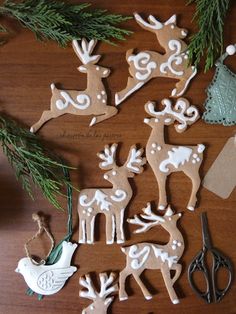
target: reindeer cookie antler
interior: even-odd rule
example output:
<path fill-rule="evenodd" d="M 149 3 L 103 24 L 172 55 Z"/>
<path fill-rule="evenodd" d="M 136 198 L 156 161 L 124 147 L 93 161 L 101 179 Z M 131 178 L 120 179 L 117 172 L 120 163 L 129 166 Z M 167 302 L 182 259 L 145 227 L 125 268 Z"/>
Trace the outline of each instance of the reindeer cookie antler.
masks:
<path fill-rule="evenodd" d="M 51 84 L 52 95 L 51 102 L 51 107 L 49 111 L 44 111 L 39 121 L 31 127 L 31 132 L 37 132 L 42 126 L 46 122 L 53 118 L 56 118 L 67 113 L 78 115 L 94 115 L 91 121 L 90 126 L 91 126 L 109 118 L 117 114 L 117 110 L 115 107 L 107 105 L 107 95 L 104 84 L 102 83 L 102 79 L 108 77 L 110 73 L 110 69 L 97 65 L 102 55 L 91 55 L 97 43 L 97 41 L 93 39 L 87 43 L 86 39 L 82 39 L 81 45 L 74 39 L 72 43 L 73 49 L 83 65 L 77 68 L 82 73 L 87 74 L 87 87 L 84 91 L 70 90 L 60 90 L 56 88 L 55 83 Z"/>
<path fill-rule="evenodd" d="M 143 86 L 153 78 L 160 77 L 172 78 L 178 80 L 175 87 L 172 91 L 171 96 L 176 97 L 182 96 L 188 86 L 188 85 L 192 78 L 196 75 L 197 71 L 194 66 L 189 66 L 188 61 L 187 45 L 182 39 L 187 36 L 187 30 L 180 28 L 176 25 L 176 15 L 171 16 L 166 22 L 162 23 L 156 19 L 153 15 L 149 15 L 147 23 L 138 13 L 134 13 L 135 20 L 142 28 L 155 34 L 161 46 L 165 49 L 165 53 L 161 54 L 154 51 L 143 51 L 133 55 L 133 49 L 127 51 L 126 58 L 129 65 L 129 69 L 130 77 L 128 77 L 127 87 L 123 90 L 117 93 L 115 100 L 117 106 L 128 97 Z"/>
<path fill-rule="evenodd" d="M 116 154 L 117 144 L 113 144 L 110 146 L 106 145 L 103 152 L 98 154 L 98 157 L 102 160 L 99 164 L 100 168 L 107 171 L 104 175 L 104 179 L 110 182 L 113 187 L 104 189 L 100 188 L 92 189 L 86 189 L 79 192 L 78 211 L 80 223 L 79 234 L 79 243 L 94 243 L 94 229 L 96 214 L 103 213 L 106 217 L 106 239 L 108 245 L 114 243 L 115 235 L 117 243 L 123 243 L 125 240 L 123 228 L 124 212 L 132 196 L 133 192 L 128 179 L 134 176 L 135 172 L 137 175 L 143 171 L 143 166 L 146 162 L 146 159 L 142 157 L 143 149 L 137 149 L 134 144 L 130 149 L 128 158 L 123 166 L 118 166 L 116 162 Z"/>
<path fill-rule="evenodd" d="M 106 314 L 109 306 L 113 300 L 115 296 L 109 296 L 112 294 L 117 291 L 118 291 L 118 285 L 114 283 L 114 279 L 115 281 L 116 277 L 115 273 L 111 273 L 108 277 L 107 273 L 101 273 L 99 274 L 100 284 L 100 291 L 98 292 L 95 288 L 91 278 L 89 274 L 86 275 L 80 278 L 80 285 L 87 289 L 86 291 L 81 289 L 80 293 L 80 297 L 86 298 L 91 300 L 94 302 L 81 312 L 83 313 L 81 314 Z"/>
<path fill-rule="evenodd" d="M 140 277 L 145 269 L 160 269 L 171 300 L 174 305 L 180 302 L 173 287 L 174 283 L 179 277 L 181 273 L 182 267 L 178 262 L 182 255 L 184 250 L 184 242 L 183 237 L 176 225 L 177 221 L 181 216 L 181 214 L 175 214 L 174 216 L 172 209 L 168 207 L 164 216 L 160 216 L 152 212 L 150 203 L 149 202 L 143 210 L 144 214 L 137 215 L 132 219 L 128 219 L 129 223 L 137 225 L 141 227 L 134 232 L 138 233 L 145 232 L 156 225 L 160 225 L 170 234 L 170 238 L 167 244 L 161 245 L 145 242 L 147 243 L 138 243 L 127 247 L 123 247 L 122 251 L 126 256 L 126 267 L 120 272 L 119 283 L 119 297 L 121 301 L 128 299 L 128 296 L 125 289 L 125 283 L 128 276 L 132 275 L 140 287 L 146 299 L 151 300 L 152 296 L 141 280 Z M 175 270 L 175 275 L 171 279 L 171 270 Z"/>
<path fill-rule="evenodd" d="M 153 171 L 158 182 L 159 190 L 159 209 L 165 209 L 167 204 L 166 189 L 166 182 L 167 176 L 173 172 L 183 171 L 192 181 L 192 192 L 187 207 L 188 209 L 193 211 L 196 205 L 197 199 L 196 195 L 200 185 L 199 169 L 203 159 L 203 152 L 205 147 L 202 143 L 195 146 L 178 146 L 165 143 L 164 132 L 164 127 L 177 122 L 175 125 L 176 132 L 182 132 L 186 130 L 187 126 L 193 124 L 199 118 L 199 114 L 197 108 L 190 105 L 187 99 L 183 98 L 179 98 L 173 108 L 170 100 L 166 99 L 162 100 L 162 104 L 166 107 L 161 111 L 156 111 L 154 102 L 148 102 L 145 106 L 145 110 L 153 117 L 144 119 L 144 123 L 150 126 L 152 130 L 146 146 L 146 153 L 147 159 Z"/>

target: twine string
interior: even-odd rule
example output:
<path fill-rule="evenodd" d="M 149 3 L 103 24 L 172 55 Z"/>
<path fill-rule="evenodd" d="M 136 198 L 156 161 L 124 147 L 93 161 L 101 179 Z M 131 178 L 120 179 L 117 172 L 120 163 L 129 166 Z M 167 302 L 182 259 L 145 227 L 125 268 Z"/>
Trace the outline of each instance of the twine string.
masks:
<path fill-rule="evenodd" d="M 59 259 L 61 255 L 62 251 L 62 245 L 63 241 L 70 241 L 71 238 L 73 233 L 73 224 L 72 219 L 73 203 L 72 194 L 73 190 L 71 185 L 67 183 L 66 187 L 67 191 L 67 210 L 68 214 L 67 227 L 67 233 L 65 237 L 54 247 L 54 239 L 52 238 L 53 240 L 53 246 L 52 246 L 50 251 L 47 256 L 45 263 L 47 265 L 51 265 L 57 262 Z M 71 183 L 69 170 L 65 167 L 63 167 L 63 172 L 64 176 L 69 180 L 67 181 Z M 35 293 L 29 288 L 28 288 L 26 293 L 31 296 Z M 38 300 L 42 300 L 43 296 L 43 295 L 38 294 Z M 51 237 L 53 236 L 49 233 Z M 26 244 L 26 248 L 27 250 L 27 246 Z M 43 225 L 38 225 L 41 226 Z"/>
<path fill-rule="evenodd" d="M 45 224 L 43 217 L 38 215 L 39 214 L 34 213 L 32 216 L 33 221 L 37 222 L 38 227 L 38 231 L 36 232 L 34 236 L 33 236 L 26 242 L 24 246 L 26 254 L 27 257 L 30 258 L 31 262 L 36 265 L 40 265 L 45 264 L 47 259 L 50 255 L 54 247 L 54 239 L 48 228 Z M 36 239 L 40 237 L 45 232 L 49 239 L 51 244 L 50 249 L 48 253 L 45 258 L 46 259 L 41 259 L 41 261 L 39 262 L 35 261 L 32 257 L 29 250 L 29 244 Z"/>

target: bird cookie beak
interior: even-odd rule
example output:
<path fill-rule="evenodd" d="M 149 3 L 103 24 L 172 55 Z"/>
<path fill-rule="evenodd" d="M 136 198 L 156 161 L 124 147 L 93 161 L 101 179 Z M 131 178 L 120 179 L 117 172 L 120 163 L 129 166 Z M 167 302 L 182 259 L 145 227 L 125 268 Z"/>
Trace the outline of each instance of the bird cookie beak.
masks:
<path fill-rule="evenodd" d="M 19 268 L 16 268 L 15 271 L 17 273 L 21 272 L 20 271 Z"/>

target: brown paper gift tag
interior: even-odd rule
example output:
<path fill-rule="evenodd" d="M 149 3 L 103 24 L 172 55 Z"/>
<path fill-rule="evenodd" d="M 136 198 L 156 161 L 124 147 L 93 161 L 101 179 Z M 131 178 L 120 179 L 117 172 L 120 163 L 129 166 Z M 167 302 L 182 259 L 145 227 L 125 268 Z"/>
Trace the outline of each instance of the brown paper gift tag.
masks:
<path fill-rule="evenodd" d="M 210 168 L 205 177 L 203 181 L 203 186 L 220 197 L 224 199 L 228 198 L 236 185 L 236 136 L 229 138 L 224 147 Z"/>

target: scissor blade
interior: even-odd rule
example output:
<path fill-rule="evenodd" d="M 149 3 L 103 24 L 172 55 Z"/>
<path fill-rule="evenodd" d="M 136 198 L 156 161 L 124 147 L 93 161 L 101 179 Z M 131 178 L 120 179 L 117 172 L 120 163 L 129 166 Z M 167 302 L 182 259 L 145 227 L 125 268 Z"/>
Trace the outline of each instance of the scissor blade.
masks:
<path fill-rule="evenodd" d="M 208 213 L 204 212 L 202 213 L 201 214 L 201 219 L 202 231 L 203 243 L 206 248 L 210 249 L 212 246 L 212 245 L 211 241 L 208 227 L 207 214 Z"/>

